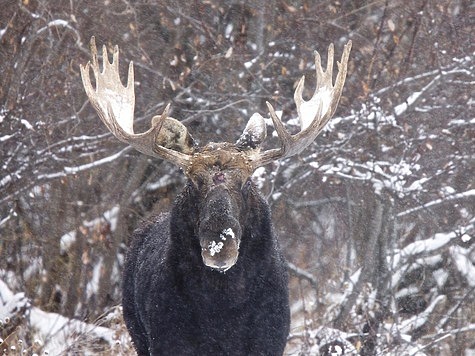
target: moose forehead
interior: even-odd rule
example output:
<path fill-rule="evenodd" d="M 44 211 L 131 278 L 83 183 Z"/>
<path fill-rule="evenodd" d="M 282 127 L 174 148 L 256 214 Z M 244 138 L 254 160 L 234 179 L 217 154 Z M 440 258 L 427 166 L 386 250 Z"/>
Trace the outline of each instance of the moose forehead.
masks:
<path fill-rule="evenodd" d="M 199 177 L 208 176 L 217 182 L 226 177 L 222 174 L 231 173 L 234 178 L 242 181 L 252 175 L 253 171 L 249 156 L 244 152 L 238 149 L 235 145 L 228 143 L 210 143 L 197 152 L 195 152 L 192 157 L 191 162 L 185 174 L 191 179 Z"/>

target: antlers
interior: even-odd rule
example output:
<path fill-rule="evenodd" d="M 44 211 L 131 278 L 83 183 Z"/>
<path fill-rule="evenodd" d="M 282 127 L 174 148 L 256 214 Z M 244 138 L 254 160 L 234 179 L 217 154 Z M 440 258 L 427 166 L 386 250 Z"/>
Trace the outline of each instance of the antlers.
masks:
<path fill-rule="evenodd" d="M 134 91 L 134 79 L 133 62 L 129 64 L 127 85 L 123 87 L 119 74 L 119 51 L 118 46 L 114 47 L 112 64 L 108 61 L 107 49 L 103 45 L 103 70 L 100 72 L 97 54 L 97 50 L 94 36 L 90 43 L 92 58 L 92 63 L 88 62 L 85 66 L 80 65 L 81 75 L 83 83 L 87 96 L 103 122 L 115 137 L 147 155 L 164 158 L 176 164 L 184 169 L 188 166 L 193 152 L 193 141 L 185 126 L 175 119 L 168 117 L 169 104 L 161 115 L 153 117 L 150 130 L 140 134 L 135 134 L 133 128 L 135 98 Z M 90 79 L 90 68 L 92 68 L 95 80 L 96 89 L 93 88 Z"/>
<path fill-rule="evenodd" d="M 133 128 L 135 96 L 133 63 L 129 64 L 127 85 L 123 86 L 119 74 L 119 51 L 117 46 L 114 47 L 112 64 L 109 62 L 105 46 L 103 46 L 103 68 L 100 72 L 94 36 L 90 42 L 92 61 L 80 67 L 83 84 L 89 100 L 108 129 L 120 140 L 130 145 L 145 154 L 165 159 L 178 165 L 186 172 L 194 156 L 199 155 L 195 150 L 193 141 L 185 126 L 178 121 L 168 116 L 169 104 L 161 115 L 153 117 L 150 130 L 140 134 L 135 134 Z M 342 92 L 347 72 L 347 66 L 352 44 L 350 40 L 345 46 L 340 63 L 338 63 L 338 72 L 334 86 L 332 78 L 334 55 L 333 45 L 329 45 L 326 71 L 322 70 L 320 55 L 315 51 L 315 60 L 317 84 L 314 94 L 308 102 L 302 99 L 305 77 L 300 78 L 294 96 L 302 131 L 292 136 L 277 116 L 272 105 L 267 102 L 270 114 L 281 143 L 281 147 L 261 152 L 255 150 L 265 138 L 265 120 L 258 114 L 253 115 L 236 145 L 246 156 L 253 169 L 279 159 L 289 157 L 299 153 L 312 143 L 335 112 Z M 92 86 L 90 78 L 90 67 L 94 75 L 96 89 Z"/>
<path fill-rule="evenodd" d="M 279 159 L 292 156 L 301 152 L 314 141 L 323 128 L 331 118 L 336 110 L 343 88 L 347 72 L 347 66 L 352 44 L 351 39 L 344 47 L 341 62 L 337 62 L 338 68 L 338 73 L 334 86 L 332 78 L 334 55 L 334 49 L 331 43 L 328 49 L 327 69 L 324 72 L 321 65 L 321 59 L 319 53 L 315 51 L 315 61 L 317 81 L 316 89 L 311 99 L 308 101 L 303 100 L 302 95 L 305 79 L 304 75 L 299 81 L 294 94 L 294 98 L 297 108 L 301 129 L 299 133 L 292 135 L 286 130 L 282 122 L 277 116 L 273 107 L 268 101 L 267 104 L 275 129 L 281 142 L 281 148 L 269 150 L 258 154 L 252 158 L 254 168 L 262 166 Z"/>

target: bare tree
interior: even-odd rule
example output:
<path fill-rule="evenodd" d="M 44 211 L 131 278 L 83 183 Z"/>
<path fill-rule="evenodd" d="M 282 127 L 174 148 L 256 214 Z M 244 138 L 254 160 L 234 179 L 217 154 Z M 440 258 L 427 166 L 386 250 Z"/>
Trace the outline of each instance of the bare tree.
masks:
<path fill-rule="evenodd" d="M 202 2 L 152 1 L 148 3 L 32 0 L 5 2 L 0 13 L 0 235 L 0 278 L 16 293 L 25 293 L 35 307 L 92 322 L 120 300 L 120 270 L 130 234 L 140 221 L 170 205 L 181 183 L 172 165 L 155 159 L 137 158 L 136 153 L 113 140 L 99 124 L 81 86 L 79 64 L 88 61 L 87 43 L 93 34 L 102 43 L 120 45 L 123 57 L 134 61 L 137 98 L 135 114 L 139 133 L 149 127 L 150 119 L 166 107 L 165 97 L 172 101 L 172 115 L 193 131 L 199 144 L 212 140 L 235 141 L 251 112 L 267 115 L 266 100 L 275 103 L 289 132 L 297 132 L 296 110 L 291 98 L 301 72 L 308 74 L 302 97 L 312 96 L 314 66 L 313 50 L 323 51 L 331 41 L 340 49 L 351 38 L 353 49 L 340 108 L 314 144 L 297 156 L 257 171 L 254 177 L 266 193 L 277 223 L 276 228 L 292 269 L 293 329 L 287 352 L 327 353 L 330 347 L 344 347 L 347 352 L 367 354 L 459 352 L 473 348 L 474 228 L 474 56 L 470 1 L 313 2 L 309 1 L 212 1 Z M 4 341 L 13 328 L 0 329 Z M 277 147 L 277 137 L 270 137 L 269 147 Z M 124 63 L 119 67 L 124 79 L 127 69 Z"/>

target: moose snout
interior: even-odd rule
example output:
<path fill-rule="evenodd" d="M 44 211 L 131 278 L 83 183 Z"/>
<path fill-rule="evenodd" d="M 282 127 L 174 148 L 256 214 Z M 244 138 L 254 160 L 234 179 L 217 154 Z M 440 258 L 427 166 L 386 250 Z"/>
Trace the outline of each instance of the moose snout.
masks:
<path fill-rule="evenodd" d="M 204 254 L 203 255 L 203 261 L 206 266 L 220 272 L 224 272 L 230 269 L 237 261 L 237 254 L 235 259 L 224 260 L 220 260 L 215 258 L 210 258 Z"/>
<path fill-rule="evenodd" d="M 240 228 L 233 223 L 234 227 L 225 227 L 217 231 L 216 230 L 200 229 L 200 240 L 202 260 L 205 265 L 219 271 L 223 272 L 234 266 L 237 261 L 239 254 L 240 237 L 241 233 Z"/>

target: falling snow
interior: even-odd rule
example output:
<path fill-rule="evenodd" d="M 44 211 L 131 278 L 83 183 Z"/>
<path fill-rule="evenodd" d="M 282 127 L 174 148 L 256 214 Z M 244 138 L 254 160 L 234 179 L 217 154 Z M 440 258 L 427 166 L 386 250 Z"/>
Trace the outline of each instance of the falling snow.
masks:
<path fill-rule="evenodd" d="M 310 1 L 306 7 L 284 5 L 277 16 L 269 16 L 273 8 L 242 1 L 229 6 L 214 0 L 203 2 L 198 14 L 192 2 L 180 1 L 140 8 L 130 2 L 130 11 L 121 11 L 120 1 L 107 1 L 108 6 L 76 7 L 57 5 L 32 6 L 32 1 L 14 2 L 2 12 L 0 33 L 6 56 L 0 63 L 4 99 L 0 108 L 1 133 L 0 210 L 0 324 L 21 319 L 18 329 L 41 348 L 40 354 L 67 354 L 83 334 L 93 335 L 96 344 L 127 344 L 127 336 L 116 341 L 116 330 L 78 321 L 83 315 L 101 316 L 99 292 L 109 285 L 110 303 L 119 303 L 121 270 L 129 232 L 158 200 L 160 210 L 170 202 L 184 178 L 168 163 L 138 154 L 124 144 L 114 141 L 87 102 L 76 63 L 86 63 L 87 41 L 93 32 L 109 44 L 115 37 L 121 46 L 120 80 L 125 83 L 127 65 L 134 59 L 136 108 L 121 99 L 114 90 L 108 91 L 118 123 L 126 132 L 144 132 L 169 101 L 173 101 L 171 113 L 184 122 L 199 145 L 218 138 L 234 142 L 249 119 L 248 142 L 257 143 L 267 134 L 260 151 L 278 148 L 280 143 L 264 102 L 268 99 L 291 134 L 310 126 L 317 111 L 328 112 L 332 92 L 324 88 L 317 89 L 317 99 L 310 99 L 316 88 L 312 49 L 317 49 L 326 63 L 325 46 L 334 42 L 336 62 L 347 39 L 355 40 L 346 83 L 337 112 L 311 146 L 299 155 L 255 169 L 251 179 L 272 205 L 273 222 L 289 261 L 294 263 L 291 285 L 300 286 L 291 303 L 293 324 L 288 353 L 316 355 L 324 351 L 355 355 L 363 348 L 365 319 L 375 317 L 383 305 L 386 318 L 374 329 L 379 342 L 374 353 L 393 355 L 429 355 L 457 341 L 465 346 L 465 355 L 475 355 L 471 340 L 475 325 L 470 318 L 473 302 L 470 292 L 475 287 L 474 148 L 474 116 L 475 52 L 464 45 L 470 42 L 467 2 L 427 2 L 423 12 L 404 1 L 351 13 L 355 24 L 347 34 L 349 10 L 341 7 L 337 30 L 322 31 L 308 20 L 298 31 L 287 24 L 331 9 Z M 384 245 L 372 246 L 370 257 L 385 265 L 368 278 L 359 264 L 369 261 L 357 254 L 359 227 L 376 237 L 376 244 L 388 237 Z M 236 236 L 237 229 L 223 228 L 208 245 L 210 256 L 218 256 Z M 422 296 L 426 306 L 416 314 L 400 313 L 400 299 Z M 301 74 L 307 78 L 300 122 L 292 95 Z M 164 41 L 163 35 L 182 45 L 169 51 L 157 51 L 157 41 Z M 313 325 L 332 325 L 340 312 L 347 307 L 348 315 L 339 330 Z M 367 281 L 383 272 L 389 277 L 381 291 Z M 46 295 L 57 260 L 64 269 L 51 285 L 52 295 Z M 371 233 L 378 226 L 374 206 L 383 205 L 380 234 Z M 77 290 L 81 301 L 72 305 L 66 318 L 65 306 Z M 52 301 L 56 290 L 62 301 L 52 307 L 42 301 Z M 91 26 L 93 12 L 97 13 L 102 22 Z M 142 26 L 151 18 L 161 26 Z M 391 47 L 391 55 L 380 61 L 381 56 Z M 334 17 L 320 17 L 323 26 Z M 362 33 L 369 41 L 357 45 Z M 249 19 L 240 7 L 251 9 Z M 446 31 L 456 24 L 461 31 Z M 413 278 L 423 270 L 424 279 Z M 378 305 L 377 297 L 389 302 Z M 22 347 L 12 344 L 19 355 Z M 310 284 L 319 282 L 317 292 Z M 412 41 L 403 41 L 409 32 Z M 10 335 L 0 336 L 10 343 Z M 427 25 L 420 32 L 418 23 Z M 53 307 L 58 313 L 46 313 Z"/>

